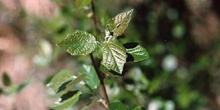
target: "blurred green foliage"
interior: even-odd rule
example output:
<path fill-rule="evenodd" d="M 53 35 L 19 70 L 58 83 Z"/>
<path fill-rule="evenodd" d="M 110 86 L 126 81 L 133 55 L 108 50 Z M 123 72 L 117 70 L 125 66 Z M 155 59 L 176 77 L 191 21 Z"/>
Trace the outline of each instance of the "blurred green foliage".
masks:
<path fill-rule="evenodd" d="M 4 72 L 1 79 L 2 82 L 0 83 L 3 83 L 3 87 L 0 87 L 0 95 L 4 95 L 8 96 L 12 95 L 17 94 L 32 82 L 30 81 L 32 80 L 28 80 L 20 84 L 13 84 L 13 82 L 11 80 L 10 75 L 9 77 L 8 73 Z"/>
<path fill-rule="evenodd" d="M 197 77 L 208 65 L 211 59 L 207 57 L 210 55 L 205 52 L 198 55 L 202 49 L 195 45 L 190 37 L 190 30 L 187 19 L 184 15 L 186 9 L 184 6 L 178 7 L 183 2 L 172 2 L 178 6 L 173 5 L 173 6 L 168 2 L 152 1 L 150 0 L 135 4 L 125 1 L 109 1 L 95 0 L 96 11 L 96 15 L 99 21 L 98 22 L 100 28 L 103 28 L 110 16 L 114 15 L 118 12 L 131 8 L 134 8 L 134 13 L 133 20 L 131 20 L 131 24 L 119 40 L 123 43 L 130 41 L 140 42 L 142 44 L 149 50 L 150 59 L 134 64 L 126 64 L 125 68 L 124 79 L 116 79 L 121 83 L 119 84 L 115 83 L 115 79 L 107 79 L 107 83 L 109 88 L 110 99 L 119 100 L 130 108 L 133 108 L 139 105 L 149 110 L 162 110 L 160 109 L 169 110 L 194 110 L 203 107 L 206 103 L 206 96 L 197 89 Z M 51 33 L 47 37 L 56 43 L 69 33 L 76 29 L 85 30 L 92 33 L 95 33 L 92 22 L 89 18 L 91 13 L 89 5 L 82 7 L 75 7 L 73 2 L 69 1 L 65 3 L 61 1 L 56 1 L 60 7 L 59 14 L 50 21 L 42 24 L 45 24 L 45 29 Z M 156 109 L 153 108 L 155 105 Z"/>
<path fill-rule="evenodd" d="M 220 55 L 219 51 L 220 47 L 219 42 L 219 30 L 216 35 L 209 35 L 208 37 L 216 37 L 217 39 L 213 41 L 208 45 L 204 43 L 199 45 L 196 42 L 195 37 L 192 33 L 193 27 L 196 23 L 204 22 L 207 19 L 203 16 L 198 17 L 192 14 L 193 13 L 186 1 L 168 0 L 170 1 L 156 0 L 94 0 L 96 8 L 96 15 L 98 19 L 98 26 L 102 29 L 108 21 L 110 17 L 115 15 L 119 12 L 122 12 L 127 9 L 134 9 L 134 13 L 130 25 L 120 39 L 120 42 L 125 43 L 129 41 L 139 42 L 149 51 L 150 58 L 141 62 L 133 64 L 126 64 L 123 73 L 124 77 L 123 79 L 117 78 L 116 79 L 110 78 L 106 80 L 108 87 L 109 97 L 115 100 L 119 100 L 124 104 L 129 106 L 130 109 L 140 105 L 150 110 L 196 110 L 204 108 L 216 109 L 220 106 L 216 103 L 216 98 L 219 94 L 219 83 L 215 84 L 219 79 L 219 61 Z M 44 37 L 39 38 L 45 40 L 51 44 L 53 52 L 51 56 L 39 54 L 47 59 L 52 58 L 45 63 L 48 65 L 63 57 L 70 62 L 77 60 L 81 62 L 77 66 L 83 63 L 90 63 L 87 57 L 80 57 L 72 58 L 63 51 L 56 47 L 55 44 L 66 37 L 67 34 L 71 33 L 75 30 L 84 30 L 92 33 L 96 33 L 91 18 L 91 7 L 86 3 L 79 3 L 87 6 L 76 6 L 75 1 L 69 0 L 54 0 L 58 6 L 58 11 L 56 15 L 49 19 L 28 19 L 34 23 L 32 24 L 40 35 Z M 214 14 L 219 18 L 218 3 L 213 2 L 208 10 L 214 10 Z M 200 0 L 201 8 L 207 9 L 203 7 L 205 1 Z M 200 26 L 206 29 L 210 27 Z M 38 40 L 39 46 L 41 41 L 42 40 Z M 120 83 L 118 84 L 115 80 Z"/>

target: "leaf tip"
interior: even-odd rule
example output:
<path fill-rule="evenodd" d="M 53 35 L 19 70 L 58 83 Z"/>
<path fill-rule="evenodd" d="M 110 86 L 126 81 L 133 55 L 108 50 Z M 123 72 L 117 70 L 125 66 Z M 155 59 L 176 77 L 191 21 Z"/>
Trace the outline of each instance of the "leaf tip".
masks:
<path fill-rule="evenodd" d="M 128 11 L 131 13 L 133 13 L 134 9 L 132 9 Z"/>
<path fill-rule="evenodd" d="M 130 10 L 126 12 L 131 16 L 134 11 L 134 9 L 130 9 Z"/>

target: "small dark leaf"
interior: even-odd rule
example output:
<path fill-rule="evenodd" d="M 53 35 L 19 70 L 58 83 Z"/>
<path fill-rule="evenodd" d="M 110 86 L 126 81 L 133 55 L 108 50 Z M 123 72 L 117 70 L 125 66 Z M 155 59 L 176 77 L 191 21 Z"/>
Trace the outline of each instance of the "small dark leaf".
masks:
<path fill-rule="evenodd" d="M 2 76 L 3 84 L 6 86 L 11 86 L 11 82 L 10 78 L 7 73 L 3 73 L 3 78 Z"/>
<path fill-rule="evenodd" d="M 31 83 L 31 80 L 29 80 L 19 85 L 16 92 L 18 93 L 26 87 Z"/>
<path fill-rule="evenodd" d="M 2 92 L 4 92 L 2 88 L 0 88 L 0 95 L 4 93 Z"/>

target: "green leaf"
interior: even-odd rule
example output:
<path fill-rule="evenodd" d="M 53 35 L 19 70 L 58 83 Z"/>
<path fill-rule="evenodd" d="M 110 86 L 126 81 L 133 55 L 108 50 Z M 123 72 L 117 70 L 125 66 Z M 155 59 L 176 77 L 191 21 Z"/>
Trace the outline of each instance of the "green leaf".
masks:
<path fill-rule="evenodd" d="M 64 49 L 72 55 L 86 55 L 90 53 L 95 50 L 97 43 L 95 37 L 91 34 L 84 31 L 80 31 L 78 30 L 76 31 L 72 34 L 67 35 L 67 36 L 64 40 L 57 44 L 59 46 Z"/>
<path fill-rule="evenodd" d="M 138 43 L 127 43 L 122 45 L 126 48 L 126 52 L 132 56 L 133 57 L 133 61 L 136 62 L 149 58 L 149 55 L 145 48 L 141 47 L 143 46 L 138 45 Z"/>
<path fill-rule="evenodd" d="M 4 92 L 8 95 L 11 95 L 16 94 L 23 90 L 24 88 L 28 86 L 29 83 L 30 85 L 31 81 L 32 80 L 28 80 L 19 85 L 12 85 L 7 88 L 7 90 L 6 88 Z"/>
<path fill-rule="evenodd" d="M 74 87 L 75 84 L 76 86 L 76 84 L 81 82 L 82 81 L 86 78 L 86 75 L 84 74 L 77 77 L 77 78 L 73 80 L 69 83 L 66 85 L 66 88 L 72 89 L 70 88 Z"/>
<path fill-rule="evenodd" d="M 90 4 L 92 0 L 75 0 L 75 6 L 78 8 L 80 8 Z"/>
<path fill-rule="evenodd" d="M 4 93 L 7 95 L 13 95 L 17 93 L 17 90 L 18 86 L 17 85 L 13 85 L 8 87 L 6 88 L 8 89 L 4 89 Z"/>
<path fill-rule="evenodd" d="M 18 93 L 28 86 L 31 82 L 31 80 L 28 80 L 24 82 L 19 85 L 18 86 L 16 90 L 17 94 Z"/>
<path fill-rule="evenodd" d="M 55 103 L 55 104 L 50 107 L 57 110 L 62 110 L 68 108 L 73 105 L 77 103 L 76 102 L 79 100 L 79 96 L 83 93 L 79 91 L 71 91 L 61 96 L 61 100 L 56 102 Z"/>
<path fill-rule="evenodd" d="M 83 75 L 81 75 L 75 78 L 75 79 L 64 81 L 66 82 L 62 83 L 57 92 L 58 93 L 62 93 L 60 94 L 67 92 L 65 91 L 69 91 L 73 89 L 76 84 L 80 83 L 80 81 L 84 80 L 86 76 L 84 73 Z"/>
<path fill-rule="evenodd" d="M 79 70 L 79 74 L 86 74 L 86 78 L 85 81 L 88 86 L 92 89 L 96 89 L 100 83 L 99 79 L 95 70 L 93 66 L 87 65 L 83 65 L 81 69 Z"/>
<path fill-rule="evenodd" d="M 10 78 L 7 73 L 4 72 L 2 77 L 3 83 L 5 86 L 11 86 L 11 82 Z"/>
<path fill-rule="evenodd" d="M 47 84 L 48 87 L 52 89 L 55 93 L 57 93 L 60 86 L 65 82 L 72 79 L 72 75 L 73 76 L 71 72 L 67 70 L 61 70 L 59 73 L 54 76 L 50 82 L 50 83 Z"/>
<path fill-rule="evenodd" d="M 108 31 L 113 32 L 113 36 L 117 37 L 118 36 L 122 35 L 127 27 L 130 21 L 133 10 L 133 9 L 126 12 L 121 13 L 117 15 L 113 18 L 109 19 L 109 20 L 106 26 L 108 30 Z"/>
<path fill-rule="evenodd" d="M 109 109 L 112 110 L 128 110 L 126 106 L 120 102 L 118 101 L 113 102 L 109 103 Z"/>
<path fill-rule="evenodd" d="M 118 42 L 116 41 L 107 41 L 109 42 L 104 42 L 101 47 L 101 49 L 103 53 L 103 58 L 101 62 L 101 64 L 107 68 L 107 69 L 112 70 L 121 74 L 123 70 L 124 65 L 126 62 L 126 57 L 127 57 L 125 48 Z"/>
<path fill-rule="evenodd" d="M 3 89 L 1 87 L 0 90 L 0 95 L 4 93 Z"/>

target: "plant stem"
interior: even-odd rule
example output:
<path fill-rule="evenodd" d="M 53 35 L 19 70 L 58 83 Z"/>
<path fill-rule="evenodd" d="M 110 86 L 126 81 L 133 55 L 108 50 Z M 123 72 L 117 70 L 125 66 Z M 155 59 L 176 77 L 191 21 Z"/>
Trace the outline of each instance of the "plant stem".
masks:
<path fill-rule="evenodd" d="M 97 33 L 101 33 L 100 29 L 99 28 L 97 23 L 97 19 L 95 13 L 95 9 L 94 0 L 92 0 L 91 3 L 92 12 L 93 14 L 92 19 Z"/>
<path fill-rule="evenodd" d="M 92 62 L 96 72 L 100 81 L 101 88 L 105 98 L 106 102 L 105 104 L 107 105 L 104 105 L 105 107 L 108 106 L 109 100 L 105 85 L 104 81 L 105 77 L 105 74 L 101 72 L 96 64 L 95 60 L 92 53 L 90 54 L 90 58 Z M 101 33 L 101 32 L 98 26 L 96 17 L 95 13 L 95 9 L 94 0 L 91 1 L 91 6 L 93 14 L 92 18 L 94 25 L 95 29 L 98 34 Z"/>
<path fill-rule="evenodd" d="M 92 53 L 90 54 L 90 58 L 94 67 L 100 81 L 101 88 L 103 92 L 104 96 L 106 100 L 106 105 L 108 105 L 109 101 L 109 100 L 106 89 L 104 81 L 105 77 L 105 76 L 99 69 L 95 62 L 95 60 Z"/>
<path fill-rule="evenodd" d="M 108 106 L 109 102 L 109 100 L 108 96 L 104 82 L 104 78 L 103 80 L 100 80 L 101 84 L 101 87 L 105 97 L 106 101 L 105 105 L 106 104 L 105 106 Z"/>
<path fill-rule="evenodd" d="M 97 65 L 96 64 L 95 60 L 92 53 L 90 54 L 90 58 L 94 67 L 99 79 L 104 79 L 105 78 L 104 74 L 99 71 L 101 70 L 99 70 Z"/>

